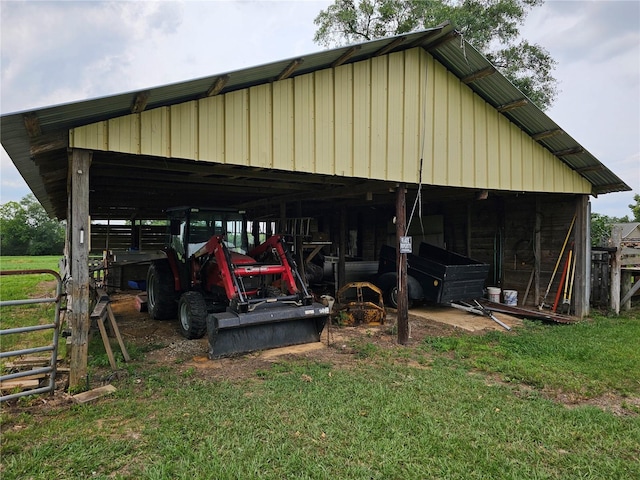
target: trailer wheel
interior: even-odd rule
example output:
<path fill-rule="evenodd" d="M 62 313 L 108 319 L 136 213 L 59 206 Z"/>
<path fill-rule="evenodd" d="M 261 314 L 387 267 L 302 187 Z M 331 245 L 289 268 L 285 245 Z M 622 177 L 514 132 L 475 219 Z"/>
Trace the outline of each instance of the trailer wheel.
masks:
<path fill-rule="evenodd" d="M 153 319 L 164 320 L 176 318 L 177 312 L 177 297 L 174 286 L 174 279 L 167 261 L 161 261 L 157 262 L 153 262 L 149 268 L 147 276 L 147 298 L 148 312 Z"/>
<path fill-rule="evenodd" d="M 207 306 L 203 295 L 195 291 L 190 291 L 184 293 L 181 297 L 179 303 L 178 312 L 180 323 L 180 328 L 184 337 L 188 339 L 198 339 L 205 335 L 207 328 Z"/>
<path fill-rule="evenodd" d="M 386 300 L 391 307 L 397 309 L 398 307 L 398 290 L 397 286 L 393 286 L 386 293 Z M 409 297 L 408 299 L 407 309 L 412 308 L 413 304 L 413 300 Z M 409 292 L 410 294 L 410 289 Z"/>

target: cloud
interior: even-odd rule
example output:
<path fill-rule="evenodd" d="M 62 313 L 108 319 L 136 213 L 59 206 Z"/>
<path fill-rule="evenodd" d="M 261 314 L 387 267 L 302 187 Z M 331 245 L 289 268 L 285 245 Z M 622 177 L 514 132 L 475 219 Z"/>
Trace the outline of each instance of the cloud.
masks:
<path fill-rule="evenodd" d="M 176 32 L 182 20 L 182 4 L 175 2 L 2 2 L 1 17 L 2 111 L 21 110 L 119 92 L 122 78 L 131 70 L 132 61 L 131 47 L 141 43 L 147 44 L 156 38 Z"/>

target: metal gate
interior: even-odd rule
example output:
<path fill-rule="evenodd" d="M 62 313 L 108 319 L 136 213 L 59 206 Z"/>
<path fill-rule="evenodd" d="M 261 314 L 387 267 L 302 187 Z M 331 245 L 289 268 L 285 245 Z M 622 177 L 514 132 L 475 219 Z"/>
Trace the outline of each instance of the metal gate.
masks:
<path fill-rule="evenodd" d="M 44 393 L 53 393 L 55 389 L 55 383 L 60 325 L 60 313 L 62 309 L 62 281 L 60 275 L 52 270 L 20 270 L 16 271 L 0 271 L 0 275 L 26 275 L 45 274 L 52 275 L 57 281 L 55 298 L 39 298 L 18 300 L 0 301 L 0 313 L 2 307 L 34 304 L 51 303 L 55 304 L 55 317 L 53 323 L 23 327 L 19 327 L 0 330 L 0 340 L 7 335 L 14 335 L 46 330 L 52 330 L 52 344 L 17 350 L 0 352 L 0 359 L 45 352 L 51 352 L 50 362 L 48 366 L 30 370 L 0 375 L 0 382 L 30 376 L 44 374 L 49 376 L 48 385 L 7 395 L 0 396 L 0 402 L 17 398 L 23 396 Z"/>

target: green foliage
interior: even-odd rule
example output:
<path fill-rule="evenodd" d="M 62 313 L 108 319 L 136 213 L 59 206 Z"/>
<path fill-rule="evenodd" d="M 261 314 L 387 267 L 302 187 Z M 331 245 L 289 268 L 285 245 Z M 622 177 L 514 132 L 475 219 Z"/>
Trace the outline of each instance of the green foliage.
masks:
<path fill-rule="evenodd" d="M 629 207 L 632 211 L 633 216 L 633 220 L 636 222 L 640 222 L 640 194 L 635 194 L 633 198 L 633 200 L 637 203 L 628 205 Z"/>
<path fill-rule="evenodd" d="M 0 206 L 0 252 L 4 255 L 50 255 L 61 254 L 64 246 L 65 232 L 64 225 L 56 220 L 49 218 L 46 212 L 33 195 L 29 194 L 19 202 L 8 202 Z"/>
<path fill-rule="evenodd" d="M 320 12 L 314 21 L 318 28 L 313 39 L 316 43 L 329 47 L 405 33 L 420 29 L 433 27 L 449 20 L 471 44 L 480 51 L 517 87 L 530 99 L 542 109 L 550 108 L 557 95 L 556 80 L 551 74 L 556 62 L 542 46 L 519 40 L 519 27 L 524 21 L 530 9 L 542 4 L 542 0 L 336 0 L 333 4 Z"/>
<path fill-rule="evenodd" d="M 627 223 L 630 221 L 628 216 L 620 217 L 611 217 L 596 213 L 591 213 L 591 246 L 606 246 L 611 234 L 612 226 L 617 223 Z M 637 194 L 636 197 L 640 198 Z M 633 210 L 632 206 L 629 207 Z"/>

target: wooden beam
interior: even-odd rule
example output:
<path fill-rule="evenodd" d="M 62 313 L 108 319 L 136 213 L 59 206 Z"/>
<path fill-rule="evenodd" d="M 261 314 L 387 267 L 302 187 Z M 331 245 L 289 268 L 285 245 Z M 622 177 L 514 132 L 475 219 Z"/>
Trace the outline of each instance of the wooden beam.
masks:
<path fill-rule="evenodd" d="M 52 134 L 40 136 L 37 140 L 30 144 L 30 156 L 33 157 L 57 150 L 62 150 L 68 148 L 68 135 L 64 135 L 68 132 L 64 131 L 65 134 L 58 132 Z"/>
<path fill-rule="evenodd" d="M 383 55 L 389 52 L 395 48 L 406 40 L 406 36 L 402 36 L 397 38 L 391 42 L 387 45 L 375 52 L 373 55 L 375 57 Z"/>
<path fill-rule="evenodd" d="M 89 172 L 92 156 L 90 151 L 74 149 L 70 152 L 69 165 L 69 211 L 66 216 L 70 220 L 68 226 L 70 234 L 70 252 L 71 278 L 70 282 L 71 297 L 70 320 L 72 332 L 71 336 L 70 381 L 69 385 L 72 390 L 81 389 L 86 385 L 87 369 L 88 335 L 90 324 L 89 299 L 89 268 L 88 263 L 89 241 Z"/>
<path fill-rule="evenodd" d="M 220 75 L 206 93 L 206 96 L 209 97 L 217 95 L 222 91 L 227 84 L 230 78 L 228 75 Z"/>
<path fill-rule="evenodd" d="M 531 137 L 536 141 L 538 141 L 564 133 L 565 132 L 561 129 L 554 129 L 550 130 L 544 131 L 531 135 Z"/>
<path fill-rule="evenodd" d="M 492 75 L 496 73 L 495 67 L 491 66 L 486 68 L 485 68 L 475 72 L 465 77 L 461 78 L 461 81 L 466 84 L 469 84 Z"/>
<path fill-rule="evenodd" d="M 348 231 L 348 222 L 346 205 L 342 204 L 340 207 L 339 241 L 338 273 L 337 284 L 335 287 L 336 293 L 346 282 L 346 255 Z"/>
<path fill-rule="evenodd" d="M 591 240 L 589 234 L 590 216 L 590 207 L 588 195 L 579 195 L 576 201 L 576 219 L 574 235 L 575 255 L 575 272 L 573 288 L 573 297 L 574 311 L 576 316 L 583 318 L 589 315 L 590 307 L 591 279 Z"/>
<path fill-rule="evenodd" d="M 289 63 L 289 65 L 277 76 L 277 80 L 283 80 L 291 76 L 298 67 L 303 63 L 304 59 L 302 58 L 298 58 Z"/>
<path fill-rule="evenodd" d="M 357 45 L 351 47 L 344 52 L 339 58 L 334 61 L 331 65 L 332 68 L 335 68 L 343 64 L 347 61 L 357 52 L 361 49 L 361 45 Z"/>
<path fill-rule="evenodd" d="M 559 151 L 552 152 L 554 156 L 560 157 L 573 155 L 583 153 L 584 151 L 583 147 L 577 146 L 579 147 L 574 147 L 567 149 Z"/>
<path fill-rule="evenodd" d="M 35 138 L 41 135 L 41 128 L 39 120 L 37 116 L 33 113 L 28 113 L 23 115 L 23 120 L 25 128 L 27 133 L 30 138 Z"/>
<path fill-rule="evenodd" d="M 147 105 L 151 93 L 150 89 L 146 91 L 138 92 L 135 96 L 131 108 L 131 113 L 133 114 L 140 113 L 144 111 Z"/>
<path fill-rule="evenodd" d="M 611 280 L 610 303 L 611 309 L 618 315 L 620 311 L 621 291 L 621 264 L 622 250 L 621 246 L 622 236 L 622 227 L 618 225 L 612 226 L 611 239 L 612 246 L 616 248 L 615 254 L 611 256 Z"/>
<path fill-rule="evenodd" d="M 528 105 L 529 101 L 525 98 L 501 105 L 495 108 L 500 112 L 501 113 L 502 113 L 516 109 Z"/>
<path fill-rule="evenodd" d="M 584 167 L 576 168 L 575 171 L 580 174 L 596 171 L 601 171 L 605 170 L 605 169 L 604 165 L 600 164 L 596 165 L 593 165 Z"/>
<path fill-rule="evenodd" d="M 439 40 L 428 46 L 426 49 L 428 52 L 432 52 L 433 50 L 437 50 L 438 48 L 444 44 L 448 43 L 453 40 L 459 38 L 459 34 L 458 32 L 454 30 L 449 33 L 443 37 Z"/>

